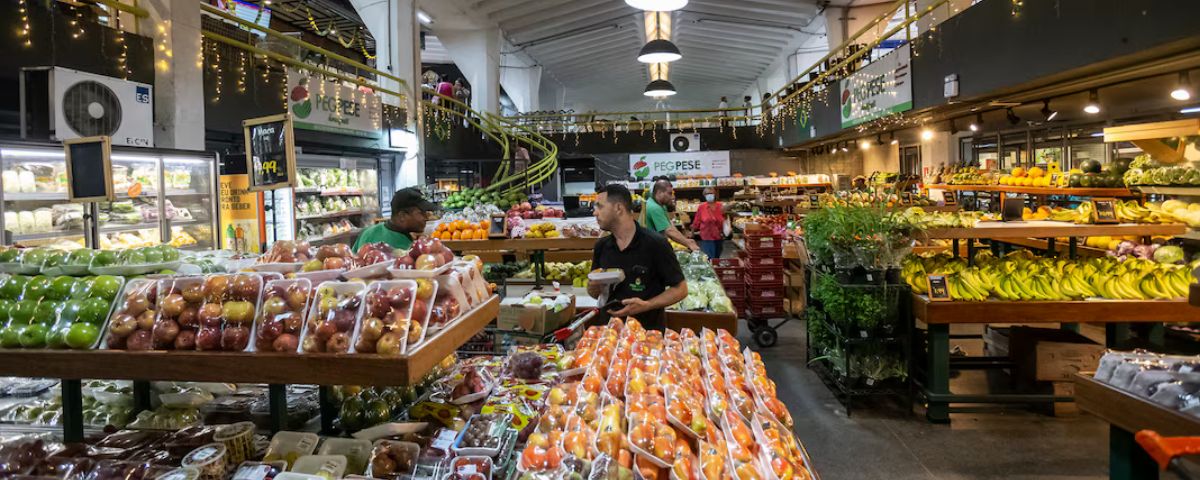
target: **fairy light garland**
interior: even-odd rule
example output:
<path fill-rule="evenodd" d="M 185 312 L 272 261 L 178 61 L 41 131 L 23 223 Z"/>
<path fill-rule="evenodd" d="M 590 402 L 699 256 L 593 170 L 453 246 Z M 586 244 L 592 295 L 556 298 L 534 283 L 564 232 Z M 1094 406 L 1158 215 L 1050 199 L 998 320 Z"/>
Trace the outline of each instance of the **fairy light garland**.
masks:
<path fill-rule="evenodd" d="M 26 5 L 27 0 L 18 0 L 18 10 L 21 17 L 22 29 L 19 36 L 24 38 L 23 46 L 28 48 L 32 45 L 32 41 L 27 4 Z"/>

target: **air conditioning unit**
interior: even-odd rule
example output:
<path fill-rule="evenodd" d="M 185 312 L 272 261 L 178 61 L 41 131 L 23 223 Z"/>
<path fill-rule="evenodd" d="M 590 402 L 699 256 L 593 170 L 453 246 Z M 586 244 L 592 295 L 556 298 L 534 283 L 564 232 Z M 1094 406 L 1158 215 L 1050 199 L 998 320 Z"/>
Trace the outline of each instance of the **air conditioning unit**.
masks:
<path fill-rule="evenodd" d="M 48 109 L 41 116 L 35 111 L 35 118 L 44 118 L 45 128 L 35 124 L 32 131 L 43 131 L 48 128 L 49 139 L 58 140 L 96 136 L 111 136 L 112 144 L 141 147 L 154 147 L 153 124 L 153 89 L 151 85 L 58 67 L 54 67 L 37 72 L 27 72 L 24 89 L 29 93 L 43 92 L 48 100 Z M 30 88 L 29 83 L 44 71 L 47 86 L 43 89 Z M 26 96 L 25 107 L 35 102 L 33 98 Z"/>
<path fill-rule="evenodd" d="M 700 151 L 701 149 L 699 133 L 677 133 L 670 136 L 670 151 L 675 152 L 679 152 Z"/>

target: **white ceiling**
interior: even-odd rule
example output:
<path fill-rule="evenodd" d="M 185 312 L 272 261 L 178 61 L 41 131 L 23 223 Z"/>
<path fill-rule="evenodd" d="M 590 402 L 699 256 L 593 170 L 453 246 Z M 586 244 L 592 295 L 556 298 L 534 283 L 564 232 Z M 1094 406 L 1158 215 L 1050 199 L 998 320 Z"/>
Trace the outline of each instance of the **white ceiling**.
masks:
<path fill-rule="evenodd" d="M 641 94 L 649 79 L 646 65 L 635 60 L 644 38 L 642 12 L 629 6 L 622 0 L 466 0 L 466 10 L 497 24 L 516 51 L 505 54 L 525 54 L 544 67 L 543 88 L 557 83 L 566 88 L 566 103 L 598 110 L 649 110 L 655 102 Z M 818 0 L 691 0 L 684 9 L 674 12 L 673 40 L 682 52 L 684 59 L 671 63 L 669 78 L 680 93 L 669 100 L 671 108 L 715 108 L 721 96 L 728 96 L 732 106 L 740 104 L 742 95 L 755 79 L 786 62 L 786 57 L 817 30 Z"/>

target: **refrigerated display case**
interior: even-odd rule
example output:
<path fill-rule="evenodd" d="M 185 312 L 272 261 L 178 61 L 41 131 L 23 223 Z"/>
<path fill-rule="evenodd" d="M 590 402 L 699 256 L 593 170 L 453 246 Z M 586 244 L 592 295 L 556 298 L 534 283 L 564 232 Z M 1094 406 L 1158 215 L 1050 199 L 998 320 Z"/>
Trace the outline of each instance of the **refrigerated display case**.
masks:
<path fill-rule="evenodd" d="M 112 158 L 115 202 L 71 203 L 67 201 L 65 163 L 62 147 L 58 145 L 32 144 L 0 145 L 0 157 L 3 222 L 0 227 L 12 233 L 11 242 L 31 246 L 55 246 L 66 249 L 86 247 L 110 249 L 153 245 L 168 243 L 184 249 L 215 249 L 215 160 L 208 154 L 158 149 L 114 148 Z M 92 222 L 86 220 L 94 206 L 95 230 L 91 233 Z"/>
<path fill-rule="evenodd" d="M 265 194 L 267 231 L 276 238 L 269 240 L 305 240 L 317 245 L 325 243 L 348 242 L 380 215 L 378 159 L 301 155 L 297 160 L 297 186 L 293 189 L 280 189 L 271 194 Z"/>

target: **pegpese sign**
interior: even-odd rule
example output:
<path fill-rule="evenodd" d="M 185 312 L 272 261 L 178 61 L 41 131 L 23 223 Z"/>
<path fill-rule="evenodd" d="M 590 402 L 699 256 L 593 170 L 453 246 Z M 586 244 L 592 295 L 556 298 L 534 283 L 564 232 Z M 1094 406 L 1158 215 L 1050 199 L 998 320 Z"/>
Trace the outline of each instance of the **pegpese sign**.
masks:
<path fill-rule="evenodd" d="M 671 175 L 680 176 L 694 176 L 711 175 L 715 177 L 726 177 L 730 175 L 730 155 L 728 151 L 704 151 L 700 152 L 689 152 L 646 154 L 630 154 L 630 176 L 637 180 L 648 180 L 657 176 Z"/>

